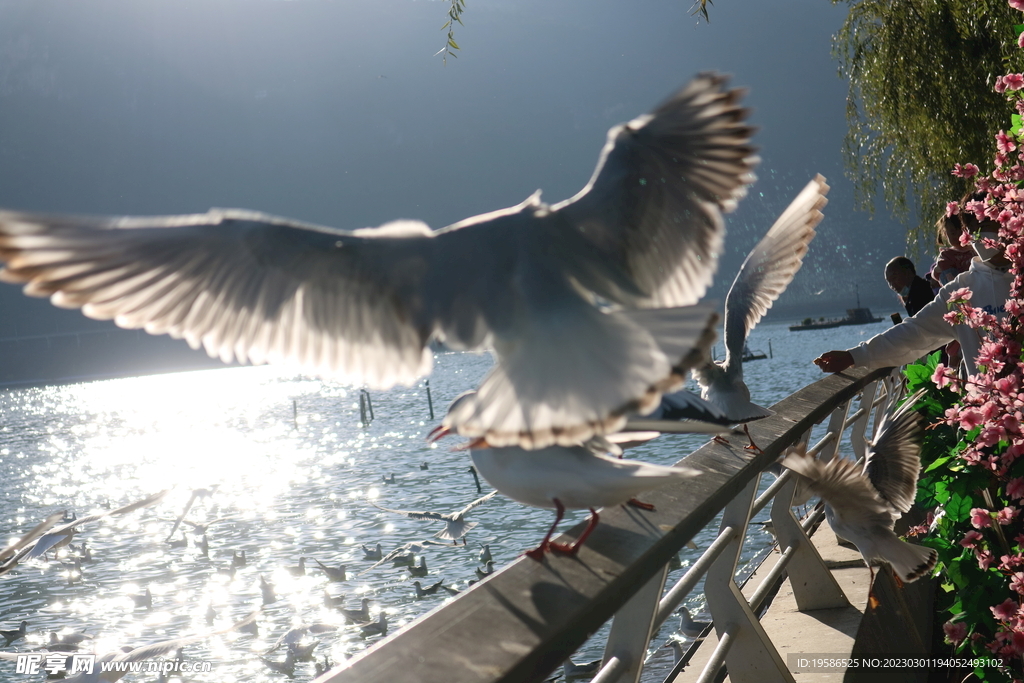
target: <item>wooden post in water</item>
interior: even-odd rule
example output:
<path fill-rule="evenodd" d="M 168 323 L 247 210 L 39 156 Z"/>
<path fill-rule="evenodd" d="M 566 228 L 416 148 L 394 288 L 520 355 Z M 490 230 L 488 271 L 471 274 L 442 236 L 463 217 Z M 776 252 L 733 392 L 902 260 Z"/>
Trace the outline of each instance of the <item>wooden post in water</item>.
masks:
<path fill-rule="evenodd" d="M 362 426 L 366 427 L 373 421 L 374 417 L 373 409 L 371 399 L 368 390 L 364 389 L 360 389 L 360 413 Z"/>
<path fill-rule="evenodd" d="M 768 340 L 769 352 L 769 359 L 773 359 L 773 354 L 772 350 L 771 339 Z"/>
<path fill-rule="evenodd" d="M 426 379 L 425 382 L 427 401 L 428 399 L 429 418 L 432 422 L 435 418 L 434 411 L 432 403 L 431 390 L 430 391 L 429 379 Z"/>
<path fill-rule="evenodd" d="M 293 399 L 293 425 L 297 431 L 298 428 L 297 417 L 297 400 Z"/>

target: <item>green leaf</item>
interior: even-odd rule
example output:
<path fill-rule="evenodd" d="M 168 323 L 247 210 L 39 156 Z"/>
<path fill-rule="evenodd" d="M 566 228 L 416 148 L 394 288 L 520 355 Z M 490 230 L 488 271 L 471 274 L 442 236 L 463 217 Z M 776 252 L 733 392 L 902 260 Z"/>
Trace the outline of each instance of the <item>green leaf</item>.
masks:
<path fill-rule="evenodd" d="M 925 473 L 930 472 L 939 468 L 945 465 L 955 457 L 952 454 L 947 456 L 936 458 L 924 471 Z"/>
<path fill-rule="evenodd" d="M 975 506 L 971 497 L 953 493 L 945 506 L 946 515 L 954 522 L 961 522 L 967 520 L 970 516 L 970 511 Z"/>
<path fill-rule="evenodd" d="M 1024 32 L 1024 24 L 1017 24 L 1013 26 L 1013 29 L 1017 35 L 1018 35 L 1023 32 Z"/>
<path fill-rule="evenodd" d="M 452 48 L 456 50 L 460 49 L 458 45 L 454 40 L 453 38 L 449 37 L 448 41 L 448 45 Z"/>

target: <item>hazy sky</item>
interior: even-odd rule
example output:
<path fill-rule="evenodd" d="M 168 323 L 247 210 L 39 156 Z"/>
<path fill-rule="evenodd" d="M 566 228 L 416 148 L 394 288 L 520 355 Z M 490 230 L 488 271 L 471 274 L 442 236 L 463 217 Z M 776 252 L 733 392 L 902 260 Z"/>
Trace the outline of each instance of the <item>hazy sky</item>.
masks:
<path fill-rule="evenodd" d="M 589 179 L 609 126 L 642 114 L 701 70 L 733 73 L 735 84 L 747 87 L 763 161 L 750 196 L 728 220 L 727 252 L 716 289 L 721 298 L 742 257 L 796 192 L 818 171 L 833 184 L 829 207 L 803 270 L 780 303 L 844 309 L 853 305 L 853 284 L 859 283 L 863 300 L 887 311 L 897 308 L 880 275 L 885 260 L 903 252 L 905 226 L 852 210 L 852 187 L 843 175 L 841 152 L 847 87 L 830 55 L 831 37 L 845 17 L 845 6 L 822 0 L 719 0 L 713 7 L 710 25 L 689 16 L 690 0 L 470 0 L 456 39 L 463 49 L 444 68 L 435 53 L 443 44 L 447 2 L 435 1 L 93 0 L 0 0 L 0 207 L 78 213 L 179 213 L 203 211 L 212 206 L 250 208 L 343 228 L 371 227 L 396 218 L 418 218 L 437 228 L 471 215 L 517 203 L 540 187 L 552 203 L 575 193 Z M 15 287 L 0 286 L 1 336 L 89 326 L 78 313 L 50 311 L 48 303 L 25 300 Z"/>

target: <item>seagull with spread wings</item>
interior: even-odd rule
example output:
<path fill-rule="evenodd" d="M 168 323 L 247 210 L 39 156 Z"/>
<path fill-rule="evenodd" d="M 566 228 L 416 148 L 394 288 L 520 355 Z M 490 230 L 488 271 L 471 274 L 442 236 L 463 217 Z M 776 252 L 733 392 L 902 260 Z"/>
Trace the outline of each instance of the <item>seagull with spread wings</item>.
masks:
<path fill-rule="evenodd" d="M 22 549 L 0 568 L 0 573 L 8 571 L 23 559 L 32 559 L 43 555 L 50 550 L 54 550 L 69 544 L 80 526 L 94 522 L 106 517 L 123 515 L 136 510 L 153 505 L 163 499 L 169 493 L 168 489 L 131 504 L 80 518 L 58 527 L 52 529 L 41 535 L 35 543 Z"/>
<path fill-rule="evenodd" d="M 817 175 L 796 197 L 745 259 L 726 297 L 724 331 L 726 355 L 723 362 L 709 361 L 691 371 L 701 388 L 702 398 L 716 407 L 733 423 L 743 424 L 749 438 L 746 422 L 770 416 L 772 412 L 751 402 L 749 390 L 743 380 L 742 363 L 743 351 L 748 335 L 788 286 L 801 266 L 809 244 L 815 235 L 815 228 L 822 219 L 829 187 L 821 175 Z M 758 449 L 751 439 L 749 448 Z"/>
<path fill-rule="evenodd" d="M 627 413 L 653 409 L 662 393 L 682 385 L 678 368 L 715 324 L 712 308 L 697 305 L 713 277 L 724 234 L 722 217 L 746 191 L 756 159 L 740 90 L 729 90 L 723 76 L 703 73 L 648 114 L 611 129 L 592 178 L 576 196 L 548 206 L 537 193 L 516 206 L 472 217 L 437 231 L 418 221 L 403 220 L 351 231 L 318 226 L 251 211 L 214 209 L 204 214 L 155 217 L 75 217 L 0 211 L 0 278 L 63 307 L 80 307 L 88 317 L 114 320 L 119 326 L 182 338 L 220 359 L 254 363 L 284 362 L 378 388 L 411 383 L 430 372 L 433 355 L 428 345 L 434 338 L 457 350 L 491 348 L 497 360 L 472 402 L 446 417 L 446 426 L 468 437 L 486 437 L 491 444 L 539 448 L 556 443 L 568 445 L 621 428 Z"/>
<path fill-rule="evenodd" d="M 429 511 L 409 511 L 392 509 L 373 504 L 377 508 L 384 511 L 402 515 L 412 519 L 441 521 L 445 522 L 445 528 L 435 534 L 435 538 L 452 541 L 453 545 L 461 538 L 465 544 L 465 537 L 469 530 L 476 526 L 476 522 L 465 522 L 465 516 L 471 511 L 496 495 L 498 491 L 493 491 L 471 502 L 456 512 L 447 514 Z"/>
<path fill-rule="evenodd" d="M 825 501 L 826 517 L 834 532 L 855 544 L 869 568 L 872 584 L 874 577 L 871 561 L 877 559 L 889 563 L 900 580 L 910 582 L 928 574 L 935 565 L 937 558 L 936 550 L 904 542 L 893 531 L 895 521 L 913 505 L 917 491 L 917 482 L 920 470 L 920 443 L 923 432 L 920 414 L 912 409 L 921 393 L 911 396 L 891 417 L 886 417 L 880 426 L 875 440 L 869 444 L 863 462 L 836 457 L 826 462 L 807 455 L 803 448 L 790 450 L 782 461 L 782 465 L 807 478 L 809 487 Z"/>

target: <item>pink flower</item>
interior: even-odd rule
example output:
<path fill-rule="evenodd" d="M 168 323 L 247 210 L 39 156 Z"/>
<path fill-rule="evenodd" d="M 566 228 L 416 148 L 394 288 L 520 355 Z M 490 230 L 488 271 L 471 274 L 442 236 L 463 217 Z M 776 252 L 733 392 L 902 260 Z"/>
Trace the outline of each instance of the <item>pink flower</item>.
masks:
<path fill-rule="evenodd" d="M 1019 36 L 1017 41 L 1018 47 L 1023 48 L 1024 48 L 1024 32 L 1022 32 Z"/>
<path fill-rule="evenodd" d="M 982 431 L 978 438 L 978 439 L 983 445 L 991 447 L 997 444 L 1004 439 L 1005 433 L 1001 426 L 987 426 Z"/>
<path fill-rule="evenodd" d="M 979 410 L 971 408 L 963 409 L 959 412 L 959 419 L 961 428 L 968 432 L 983 423 L 983 417 Z"/>
<path fill-rule="evenodd" d="M 969 163 L 962 166 L 959 164 L 955 164 L 952 174 L 958 177 L 969 178 L 978 174 L 981 170 L 974 164 Z"/>
<path fill-rule="evenodd" d="M 943 364 L 939 362 L 931 378 L 932 382 L 940 389 L 945 387 L 951 382 L 947 372 L 948 368 Z"/>
<path fill-rule="evenodd" d="M 976 558 L 980 569 L 987 571 L 995 562 L 995 558 L 992 552 L 985 550 L 976 550 L 975 551 Z"/>
<path fill-rule="evenodd" d="M 1012 139 L 1004 131 L 1000 130 L 995 137 L 998 151 L 1005 154 L 1016 150 L 1016 145 Z M 1024 87 L 1024 83 L 1022 83 L 1022 87 Z"/>
<path fill-rule="evenodd" d="M 1008 598 L 1003 602 L 998 605 L 990 607 L 990 609 L 997 620 L 1004 621 L 1008 621 L 1014 617 L 1019 607 L 1018 603 L 1010 598 Z"/>
<path fill-rule="evenodd" d="M 946 216 L 949 217 L 959 214 L 959 206 L 958 202 L 953 201 L 948 203 L 946 207 Z"/>
<path fill-rule="evenodd" d="M 959 542 L 962 547 L 969 548 L 974 548 L 983 537 L 979 531 L 971 530 L 965 534 L 963 539 Z"/>
<path fill-rule="evenodd" d="M 1007 90 L 1014 91 L 1024 88 L 1024 75 L 1019 73 L 1015 74 L 1008 74 L 1003 77 L 1004 84 Z"/>
<path fill-rule="evenodd" d="M 1006 485 L 1006 495 L 1011 498 L 1019 500 L 1024 498 L 1024 477 L 1019 477 L 1009 481 Z"/>
<path fill-rule="evenodd" d="M 960 243 L 960 246 L 966 246 L 970 245 L 973 241 L 972 236 L 965 230 L 961 235 L 959 239 Z"/>
<path fill-rule="evenodd" d="M 1024 0 L 1009 0 L 1009 6 L 1014 9 L 1021 10 L 1019 11 L 1024 11 Z"/>
<path fill-rule="evenodd" d="M 994 88 L 995 92 L 1002 94 L 1006 91 L 1007 87 L 1003 76 L 998 76 L 995 81 Z"/>
<path fill-rule="evenodd" d="M 1011 647 L 1014 654 L 1019 655 L 1024 653 L 1024 633 L 1014 630 L 1011 635 Z"/>
<path fill-rule="evenodd" d="M 1011 589 L 1019 594 L 1024 593 L 1024 572 L 1015 572 L 1011 581 L 1010 586 Z"/>
<path fill-rule="evenodd" d="M 1001 525 L 1008 525 L 1015 518 L 1016 518 L 1020 511 L 1018 508 L 1012 508 L 1008 506 L 1005 507 L 996 514 L 996 521 Z"/>
<path fill-rule="evenodd" d="M 1009 160 L 1009 158 L 1007 154 L 998 151 L 994 158 L 994 165 L 1001 168 L 1006 165 Z"/>
<path fill-rule="evenodd" d="M 960 301 L 969 301 L 972 296 L 972 292 L 969 288 L 965 287 L 964 288 L 960 288 L 951 292 L 949 296 L 949 302 Z"/>
<path fill-rule="evenodd" d="M 966 638 L 967 634 L 967 627 L 965 623 L 961 622 L 957 622 L 947 621 L 943 626 L 946 642 L 953 644 L 958 644 Z"/>
<path fill-rule="evenodd" d="M 992 521 L 991 512 L 982 508 L 973 508 L 971 511 L 971 525 L 978 529 L 992 526 Z"/>

